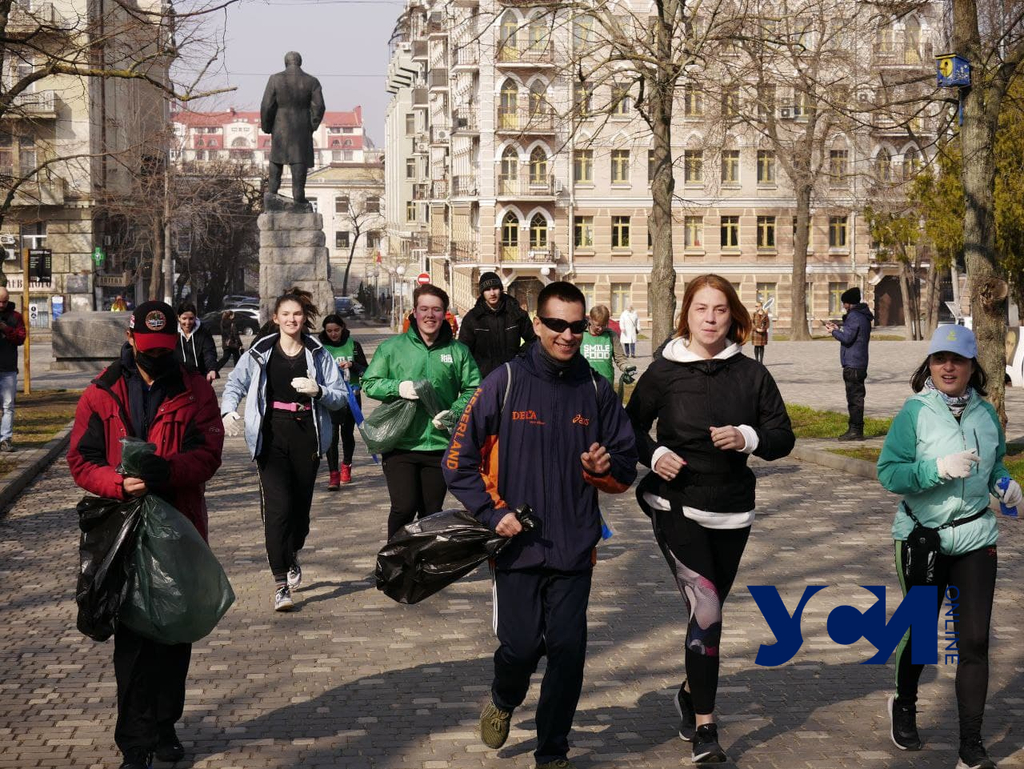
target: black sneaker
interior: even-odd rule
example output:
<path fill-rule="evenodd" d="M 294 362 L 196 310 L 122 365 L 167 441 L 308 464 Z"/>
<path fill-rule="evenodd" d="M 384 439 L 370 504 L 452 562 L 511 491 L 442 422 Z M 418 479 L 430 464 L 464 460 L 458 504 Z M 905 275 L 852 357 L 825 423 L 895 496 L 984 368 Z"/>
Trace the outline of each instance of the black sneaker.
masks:
<path fill-rule="evenodd" d="M 893 742 L 899 749 L 904 750 L 917 751 L 922 749 L 922 743 L 916 725 L 916 707 L 897 704 L 895 695 L 891 695 L 888 699 L 888 712 L 890 720 L 890 735 Z"/>
<path fill-rule="evenodd" d="M 850 428 L 847 432 L 838 437 L 838 441 L 863 441 L 864 439 L 863 431 L 861 430 Z"/>
<path fill-rule="evenodd" d="M 680 720 L 678 731 L 680 739 L 691 743 L 694 739 L 696 728 L 695 710 L 693 706 L 691 694 L 685 690 L 686 681 L 680 687 L 673 700 Z"/>
<path fill-rule="evenodd" d="M 996 764 L 989 758 L 981 740 L 980 736 L 965 738 L 961 738 L 959 750 L 959 759 L 956 769 L 996 769 Z"/>
<path fill-rule="evenodd" d="M 715 723 L 701 725 L 696 727 L 693 743 L 693 763 L 722 763 L 728 760 L 718 741 L 718 731 Z"/>
<path fill-rule="evenodd" d="M 178 739 L 175 733 L 171 732 L 170 734 L 160 738 L 155 749 L 155 757 L 160 761 L 173 763 L 183 759 L 185 755 L 185 751 L 184 747 Z"/>
<path fill-rule="evenodd" d="M 146 750 L 129 750 L 124 755 L 124 759 L 120 769 L 151 769 L 151 755 Z"/>

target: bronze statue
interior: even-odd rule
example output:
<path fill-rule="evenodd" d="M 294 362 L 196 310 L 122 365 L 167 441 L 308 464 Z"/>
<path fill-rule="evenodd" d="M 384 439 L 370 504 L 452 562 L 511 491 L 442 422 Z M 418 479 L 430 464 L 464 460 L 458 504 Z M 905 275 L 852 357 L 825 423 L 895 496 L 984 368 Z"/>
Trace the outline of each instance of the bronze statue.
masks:
<path fill-rule="evenodd" d="M 325 112 L 325 106 L 319 81 L 301 69 L 302 58 L 298 52 L 288 52 L 284 58 L 286 70 L 270 76 L 261 104 L 261 129 L 272 136 L 270 157 L 269 191 L 265 201 L 266 210 L 312 211 L 312 207 L 304 196 L 307 172 L 315 163 L 312 135 L 320 124 Z M 288 164 L 291 170 L 293 202 L 278 195 L 284 164 Z"/>

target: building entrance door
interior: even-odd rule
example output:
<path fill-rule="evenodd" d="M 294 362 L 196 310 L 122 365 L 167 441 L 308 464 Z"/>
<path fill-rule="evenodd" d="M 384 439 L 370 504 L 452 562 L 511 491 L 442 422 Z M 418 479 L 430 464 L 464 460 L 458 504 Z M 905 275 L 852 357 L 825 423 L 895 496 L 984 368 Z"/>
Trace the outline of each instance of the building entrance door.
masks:
<path fill-rule="evenodd" d="M 535 315 L 537 310 L 537 298 L 544 285 L 540 280 L 534 277 L 526 277 L 522 278 L 518 278 L 508 287 L 508 293 L 528 312 L 532 315 Z"/>

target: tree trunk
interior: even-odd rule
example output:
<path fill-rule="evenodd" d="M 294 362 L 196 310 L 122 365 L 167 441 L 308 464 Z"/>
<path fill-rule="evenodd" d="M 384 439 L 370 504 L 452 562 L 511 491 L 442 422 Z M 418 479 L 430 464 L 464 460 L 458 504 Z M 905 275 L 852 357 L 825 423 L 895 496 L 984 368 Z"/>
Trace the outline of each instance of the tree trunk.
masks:
<path fill-rule="evenodd" d="M 675 292 L 676 277 L 674 263 L 672 223 L 672 206 L 674 190 L 674 181 L 671 150 L 671 127 L 674 92 L 673 84 L 659 81 L 655 83 L 650 96 L 655 174 L 652 183 L 652 208 L 649 224 L 652 242 L 652 269 L 648 290 L 649 310 L 651 318 L 652 348 L 656 348 L 673 333 L 676 307 Z"/>
<path fill-rule="evenodd" d="M 906 260 L 900 260 L 899 279 L 902 303 L 905 319 L 905 331 L 906 339 L 912 341 L 917 339 L 916 327 L 913 298 L 911 294 L 912 290 L 911 279 L 911 268 L 909 264 Z"/>
<path fill-rule="evenodd" d="M 922 338 L 930 338 L 938 324 L 939 296 L 939 277 L 940 273 L 932 256 L 927 274 L 924 302 L 925 306 L 925 323 Z"/>
<path fill-rule="evenodd" d="M 163 251 L 163 228 L 161 222 L 154 220 L 152 228 L 152 262 L 150 282 L 148 294 L 148 300 L 159 300 L 161 297 L 162 267 Z"/>
<path fill-rule="evenodd" d="M 811 185 L 805 183 L 797 186 L 796 195 L 796 232 L 794 238 L 791 295 L 791 322 L 790 339 L 794 341 L 807 341 L 811 339 L 806 309 L 806 270 L 809 235 L 810 205 L 812 190 Z"/>
<path fill-rule="evenodd" d="M 341 296 L 348 296 L 348 285 L 350 273 L 355 251 L 359 236 L 359 232 L 356 230 L 351 244 L 350 251 L 347 261 L 344 274 Z"/>

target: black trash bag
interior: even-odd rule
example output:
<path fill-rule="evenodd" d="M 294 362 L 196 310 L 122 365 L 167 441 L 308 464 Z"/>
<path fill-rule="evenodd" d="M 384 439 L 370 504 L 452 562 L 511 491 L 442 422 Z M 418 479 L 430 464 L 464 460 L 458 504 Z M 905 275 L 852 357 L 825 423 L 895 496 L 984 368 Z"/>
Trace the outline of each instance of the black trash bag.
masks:
<path fill-rule="evenodd" d="M 404 527 L 379 551 L 376 566 L 376 587 L 398 603 L 415 604 L 461 578 L 489 559 L 496 557 L 512 539 L 499 535 L 464 510 L 444 510 L 421 519 Z M 525 532 L 540 525 L 527 505 L 514 511 Z"/>
<path fill-rule="evenodd" d="M 142 515 L 142 499 L 119 500 L 86 496 L 78 504 L 79 525 L 82 532 L 80 540 L 80 568 L 76 590 L 76 602 L 78 606 L 77 628 L 85 635 L 98 641 L 106 641 L 116 629 L 119 611 L 131 586 L 134 561 L 133 556 Z"/>

